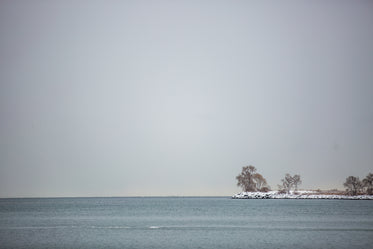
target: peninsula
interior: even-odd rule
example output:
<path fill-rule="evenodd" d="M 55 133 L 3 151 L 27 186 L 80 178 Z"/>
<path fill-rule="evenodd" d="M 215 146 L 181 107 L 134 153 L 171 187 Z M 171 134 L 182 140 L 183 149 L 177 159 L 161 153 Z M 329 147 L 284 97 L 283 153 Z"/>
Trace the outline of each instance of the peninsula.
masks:
<path fill-rule="evenodd" d="M 237 182 L 237 186 L 242 187 L 243 192 L 236 194 L 231 197 L 234 199 L 334 199 L 357 200 L 373 200 L 373 174 L 369 173 L 361 182 L 359 177 L 351 176 L 347 177 L 345 182 L 342 184 L 346 187 L 346 191 L 337 190 L 337 189 L 327 191 L 317 190 L 298 190 L 298 186 L 302 183 L 301 177 L 298 173 L 293 176 L 287 174 L 281 180 L 282 184 L 278 186 L 279 191 L 272 191 L 265 178 L 257 172 L 257 169 L 251 165 L 242 167 L 242 171 L 236 178 Z"/>
<path fill-rule="evenodd" d="M 234 199 L 327 199 L 350 200 L 373 200 L 373 195 L 348 195 L 342 194 L 324 193 L 320 193 L 317 191 L 302 191 L 286 193 L 279 193 L 279 191 L 271 191 L 267 192 L 243 192 L 236 194 L 231 197 Z"/>

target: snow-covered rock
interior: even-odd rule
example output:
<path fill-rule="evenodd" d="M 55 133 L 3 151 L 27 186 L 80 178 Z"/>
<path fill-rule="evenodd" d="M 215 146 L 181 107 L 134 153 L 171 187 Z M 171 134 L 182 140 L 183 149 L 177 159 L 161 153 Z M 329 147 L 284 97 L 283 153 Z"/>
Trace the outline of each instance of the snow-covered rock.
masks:
<path fill-rule="evenodd" d="M 284 194 L 280 194 L 276 191 L 272 191 L 268 192 L 242 192 L 238 194 L 233 195 L 232 198 L 235 199 L 332 199 L 365 200 L 373 200 L 373 195 L 359 195 L 357 196 L 339 195 L 319 194 L 313 191 L 299 191 L 296 193 Z"/>

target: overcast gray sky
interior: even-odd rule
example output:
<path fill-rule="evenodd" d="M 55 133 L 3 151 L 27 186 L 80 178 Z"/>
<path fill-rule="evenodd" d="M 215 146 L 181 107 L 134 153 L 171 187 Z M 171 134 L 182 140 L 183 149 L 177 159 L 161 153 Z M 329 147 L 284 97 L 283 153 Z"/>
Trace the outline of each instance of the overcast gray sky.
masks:
<path fill-rule="evenodd" d="M 244 165 L 255 165 L 275 190 L 285 173 L 300 174 L 303 180 L 302 188 L 342 189 L 345 178 L 350 175 L 365 177 L 373 168 L 373 1 L 172 1 L 81 1 L 8 1 L 0 0 L 0 197 L 37 196 L 120 196 L 143 195 L 231 195 L 238 192 L 235 177 Z"/>

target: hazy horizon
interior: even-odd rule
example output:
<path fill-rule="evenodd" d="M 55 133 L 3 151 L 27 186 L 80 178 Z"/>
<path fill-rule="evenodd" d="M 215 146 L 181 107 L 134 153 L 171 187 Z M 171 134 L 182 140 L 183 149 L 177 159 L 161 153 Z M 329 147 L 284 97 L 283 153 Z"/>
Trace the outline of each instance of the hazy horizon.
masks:
<path fill-rule="evenodd" d="M 373 1 L 201 1 L 171 0 L 149 1 L 86 0 L 66 1 L 0 1 L 0 197 L 127 196 L 230 196 L 242 190 L 236 186 L 236 178 L 243 166 L 254 165 L 274 190 L 286 173 L 302 175 L 301 189 L 344 189 L 343 182 L 351 175 L 363 178 L 373 170 Z"/>

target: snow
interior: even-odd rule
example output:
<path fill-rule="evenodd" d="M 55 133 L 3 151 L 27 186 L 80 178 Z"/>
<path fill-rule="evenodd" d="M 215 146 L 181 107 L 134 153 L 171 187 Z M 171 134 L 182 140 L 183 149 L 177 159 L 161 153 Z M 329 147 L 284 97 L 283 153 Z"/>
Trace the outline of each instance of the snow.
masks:
<path fill-rule="evenodd" d="M 233 195 L 232 198 L 235 199 L 332 199 L 365 200 L 373 200 L 373 195 L 359 195 L 355 196 L 341 195 L 335 195 L 319 194 L 314 191 L 299 191 L 296 193 L 291 192 L 290 194 L 279 194 L 278 191 L 272 191 L 268 192 L 242 192 L 238 194 Z"/>

